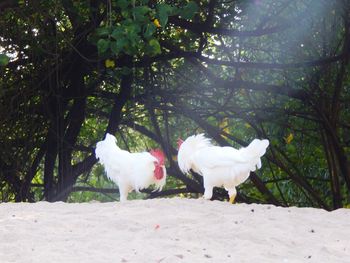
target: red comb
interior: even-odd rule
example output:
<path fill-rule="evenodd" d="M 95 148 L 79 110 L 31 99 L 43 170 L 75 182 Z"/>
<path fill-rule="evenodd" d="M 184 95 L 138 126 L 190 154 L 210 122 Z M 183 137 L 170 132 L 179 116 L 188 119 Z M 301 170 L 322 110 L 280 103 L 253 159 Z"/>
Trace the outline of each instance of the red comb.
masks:
<path fill-rule="evenodd" d="M 164 165 L 165 161 L 165 156 L 162 150 L 157 148 L 158 149 L 152 149 L 150 152 L 150 154 L 156 158 L 158 160 L 159 164 L 160 165 Z"/>
<path fill-rule="evenodd" d="M 181 145 L 184 141 L 180 138 L 179 138 L 177 142 L 178 148 L 179 149 Z"/>

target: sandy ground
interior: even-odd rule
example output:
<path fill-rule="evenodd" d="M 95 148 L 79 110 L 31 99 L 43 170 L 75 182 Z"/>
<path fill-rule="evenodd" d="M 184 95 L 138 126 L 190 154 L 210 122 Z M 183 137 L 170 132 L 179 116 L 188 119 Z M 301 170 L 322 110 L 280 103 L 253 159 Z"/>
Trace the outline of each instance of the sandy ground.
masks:
<path fill-rule="evenodd" d="M 92 203 L 74 204 L 41 202 L 33 204 L 19 203 L 20 204 L 6 203 L 0 204 L 0 262 L 82 262 L 86 263 L 109 262 L 232 262 L 350 262 L 350 209 L 342 209 L 332 212 L 309 208 L 281 208 L 269 205 L 251 205 L 241 204 L 231 205 L 226 202 L 174 198 L 170 199 L 144 200 L 130 201 L 126 203 Z"/>

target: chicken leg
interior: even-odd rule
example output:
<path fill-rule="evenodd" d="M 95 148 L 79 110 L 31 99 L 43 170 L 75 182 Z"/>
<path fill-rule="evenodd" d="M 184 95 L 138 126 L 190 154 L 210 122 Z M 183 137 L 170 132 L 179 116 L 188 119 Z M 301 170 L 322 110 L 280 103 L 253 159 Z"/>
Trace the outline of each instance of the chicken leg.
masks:
<path fill-rule="evenodd" d="M 229 189 L 228 192 L 230 198 L 229 201 L 232 205 L 233 204 L 235 200 L 237 193 L 235 186 L 234 188 Z"/>
<path fill-rule="evenodd" d="M 213 192 L 213 187 L 210 182 L 211 181 L 206 180 L 205 176 L 203 181 L 204 187 L 204 191 L 205 189 L 204 193 L 203 198 L 209 200 L 212 198 Z"/>

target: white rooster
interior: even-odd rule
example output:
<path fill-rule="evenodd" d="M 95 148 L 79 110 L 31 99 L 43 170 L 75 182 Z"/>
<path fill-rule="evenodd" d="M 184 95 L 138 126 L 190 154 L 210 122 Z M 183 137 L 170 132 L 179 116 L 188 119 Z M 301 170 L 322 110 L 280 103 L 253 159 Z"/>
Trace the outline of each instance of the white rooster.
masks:
<path fill-rule="evenodd" d="M 223 187 L 227 190 L 230 197 L 230 202 L 233 203 L 237 193 L 235 187 L 244 182 L 249 177 L 250 171 L 254 171 L 262 166 L 260 158 L 264 155 L 269 144 L 268 140 L 263 140 L 255 139 L 246 147 L 238 150 L 232 147 L 221 147 L 212 145 L 209 139 L 204 136 L 204 134 L 199 134 L 188 137 L 185 141 L 179 140 L 178 144 L 179 148 L 178 153 L 178 162 L 180 170 L 184 173 L 188 173 L 191 169 L 195 172 L 203 176 L 203 180 L 205 192 L 203 197 L 206 199 L 211 199 L 213 192 L 213 187 Z"/>
<path fill-rule="evenodd" d="M 116 138 L 107 132 L 106 137 L 103 141 L 99 141 L 96 146 L 95 153 L 96 157 L 104 166 L 107 176 L 119 186 L 120 201 L 126 201 L 129 192 L 133 190 L 139 191 L 140 190 L 148 187 L 153 184 L 156 186 L 156 190 L 161 190 L 166 181 L 166 170 L 164 164 L 165 157 L 163 153 L 160 149 L 156 149 L 149 152 L 133 153 L 120 149 L 116 143 Z"/>

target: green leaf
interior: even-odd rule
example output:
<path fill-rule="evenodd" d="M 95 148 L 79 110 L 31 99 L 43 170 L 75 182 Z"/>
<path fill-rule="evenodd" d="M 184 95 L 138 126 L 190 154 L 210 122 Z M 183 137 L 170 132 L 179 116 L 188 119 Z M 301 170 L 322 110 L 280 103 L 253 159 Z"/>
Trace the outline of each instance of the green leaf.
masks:
<path fill-rule="evenodd" d="M 192 19 L 195 14 L 198 10 L 198 6 L 195 2 L 191 1 L 180 11 L 180 16 L 185 19 Z"/>
<path fill-rule="evenodd" d="M 140 21 L 143 22 L 149 20 L 148 14 L 150 10 L 150 8 L 146 6 L 138 6 L 133 9 L 133 14 L 136 21 Z"/>
<path fill-rule="evenodd" d="M 130 20 L 130 15 L 129 11 L 127 11 L 123 10 L 121 13 L 124 18 L 128 19 L 129 18 Z"/>
<path fill-rule="evenodd" d="M 107 37 L 110 33 L 110 27 L 100 27 L 102 28 L 97 28 L 96 30 L 96 34 L 100 37 Z"/>
<path fill-rule="evenodd" d="M 137 23 L 133 23 L 127 26 L 125 26 L 125 30 L 128 35 L 131 34 L 137 34 L 141 32 L 141 28 L 140 25 L 137 24 Z"/>
<path fill-rule="evenodd" d="M 107 51 L 108 48 L 110 44 L 110 41 L 105 39 L 99 39 L 97 43 L 98 53 L 101 54 Z"/>
<path fill-rule="evenodd" d="M 127 9 L 129 5 L 129 3 L 132 1 L 126 0 L 118 0 L 116 3 L 116 5 L 122 9 L 123 10 Z"/>
<path fill-rule="evenodd" d="M 161 53 L 161 48 L 159 43 L 157 39 L 154 38 L 150 40 L 148 44 L 149 44 L 149 49 L 148 51 L 149 55 L 154 56 Z"/>
<path fill-rule="evenodd" d="M 9 62 L 10 58 L 9 60 L 9 56 L 8 58 L 5 54 L 0 54 L 0 66 L 6 66 Z"/>
<path fill-rule="evenodd" d="M 145 28 L 144 26 L 145 29 L 143 34 L 146 39 L 148 39 L 153 36 L 153 35 L 156 31 L 156 27 L 153 23 L 149 23 L 147 24 L 146 24 Z"/>
<path fill-rule="evenodd" d="M 168 21 L 168 17 L 171 13 L 172 14 L 174 8 L 167 4 L 163 3 L 158 5 L 157 6 L 157 13 L 159 20 L 160 23 L 163 28 L 165 27 Z"/>
<path fill-rule="evenodd" d="M 123 37 L 122 38 L 118 38 L 117 41 L 112 41 L 111 44 L 111 49 L 114 54 L 117 55 L 121 52 L 125 52 L 128 46 L 129 46 L 129 42 L 127 38 Z"/>
<path fill-rule="evenodd" d="M 110 47 L 112 52 L 114 53 L 112 54 L 118 55 L 121 50 L 120 49 L 117 43 L 117 41 L 111 41 Z"/>
<path fill-rule="evenodd" d="M 141 32 L 141 28 L 138 24 L 134 23 L 127 26 L 125 26 L 126 37 L 133 46 L 134 46 L 139 42 L 140 38 L 140 37 L 139 33 Z"/>
<path fill-rule="evenodd" d="M 111 36 L 113 38 L 116 40 L 120 38 L 124 37 L 124 33 L 123 28 L 122 26 L 119 26 L 115 28 L 112 33 Z"/>

